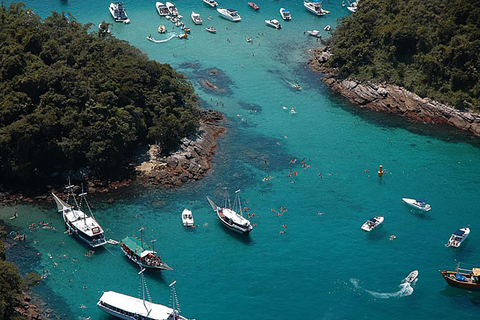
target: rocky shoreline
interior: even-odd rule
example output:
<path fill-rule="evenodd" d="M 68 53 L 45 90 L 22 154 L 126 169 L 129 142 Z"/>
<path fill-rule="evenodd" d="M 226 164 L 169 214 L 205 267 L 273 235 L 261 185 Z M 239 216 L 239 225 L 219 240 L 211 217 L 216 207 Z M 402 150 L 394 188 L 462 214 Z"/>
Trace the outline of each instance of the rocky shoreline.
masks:
<path fill-rule="evenodd" d="M 149 152 L 150 157 L 149 161 L 143 162 L 136 170 L 141 180 L 152 185 L 160 185 L 167 188 L 172 188 L 177 187 L 186 182 L 200 179 L 208 173 L 211 168 L 211 159 L 217 145 L 216 141 L 219 135 L 223 133 L 226 129 L 220 124 L 224 119 L 220 112 L 212 110 L 202 111 L 202 117 L 200 121 L 200 126 L 196 136 L 190 139 L 184 138 L 178 151 L 168 156 L 159 156 L 158 146 L 151 146 Z"/>
<path fill-rule="evenodd" d="M 309 66 L 314 70 L 323 73 L 321 80 L 326 84 L 335 92 L 346 98 L 351 102 L 363 108 L 368 108 L 377 111 L 382 111 L 401 115 L 418 122 L 429 124 L 436 124 L 441 123 L 450 125 L 462 130 L 471 132 L 476 136 L 480 136 L 480 114 L 457 110 L 451 106 L 428 98 L 423 98 L 401 87 L 395 85 L 365 81 L 358 81 L 354 79 L 342 79 L 338 77 L 337 70 L 325 66 L 325 63 L 331 55 L 327 48 L 311 49 L 312 57 L 309 62 Z"/>

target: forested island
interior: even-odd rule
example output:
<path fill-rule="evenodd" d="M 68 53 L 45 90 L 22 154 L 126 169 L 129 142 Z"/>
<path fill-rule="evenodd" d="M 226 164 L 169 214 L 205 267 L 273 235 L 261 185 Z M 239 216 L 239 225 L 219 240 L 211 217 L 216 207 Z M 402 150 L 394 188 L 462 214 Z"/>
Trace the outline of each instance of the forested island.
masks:
<path fill-rule="evenodd" d="M 355 13 L 343 19 L 328 43 L 332 57 L 327 63 L 329 67 L 338 69 L 338 75 L 343 78 L 354 78 L 360 80 L 371 80 L 399 85 L 421 96 L 448 103 L 461 110 L 480 111 L 480 7 L 475 3 L 464 0 L 455 0 L 451 1 L 441 0 L 422 1 L 414 0 L 397 1 L 381 0 L 361 0 Z"/>
<path fill-rule="evenodd" d="M 181 139 L 195 133 L 199 125 L 200 113 L 197 107 L 198 99 L 190 83 L 168 65 L 151 60 L 139 50 L 91 24 L 79 24 L 72 15 L 54 12 L 44 20 L 18 2 L 0 8 L 0 180 L 5 184 L 45 181 L 64 171 L 87 167 L 97 176 L 107 179 L 121 177 L 139 149 L 155 143 L 162 154 L 167 154 L 179 147 Z"/>

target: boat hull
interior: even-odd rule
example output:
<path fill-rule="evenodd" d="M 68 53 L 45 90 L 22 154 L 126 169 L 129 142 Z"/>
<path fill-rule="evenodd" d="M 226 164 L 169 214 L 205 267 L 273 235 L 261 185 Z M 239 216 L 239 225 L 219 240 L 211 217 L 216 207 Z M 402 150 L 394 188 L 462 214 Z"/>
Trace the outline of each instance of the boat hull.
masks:
<path fill-rule="evenodd" d="M 441 274 L 443 278 L 444 278 L 448 285 L 462 289 L 464 289 L 472 291 L 480 291 L 480 283 L 476 283 L 464 281 L 456 280 L 456 272 L 454 271 L 440 271 Z M 465 273 L 459 273 L 464 276 L 468 277 L 471 276 Z"/>
<path fill-rule="evenodd" d="M 227 228 L 235 232 L 240 234 L 244 234 L 249 235 L 249 234 L 251 230 L 245 229 L 241 229 L 235 226 L 230 224 L 223 219 L 217 211 L 217 215 L 221 223 Z"/>

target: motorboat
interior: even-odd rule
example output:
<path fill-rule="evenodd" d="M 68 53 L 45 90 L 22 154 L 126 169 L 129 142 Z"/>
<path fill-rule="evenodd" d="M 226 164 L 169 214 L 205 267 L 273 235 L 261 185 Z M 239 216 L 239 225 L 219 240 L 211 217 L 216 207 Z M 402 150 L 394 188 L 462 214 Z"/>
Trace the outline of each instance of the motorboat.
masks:
<path fill-rule="evenodd" d="M 330 25 L 326 25 L 324 28 L 325 31 L 330 32 L 332 29 Z"/>
<path fill-rule="evenodd" d="M 203 2 L 211 7 L 215 7 L 219 5 L 218 4 L 215 0 L 203 0 Z"/>
<path fill-rule="evenodd" d="M 162 34 L 165 33 L 166 33 L 166 29 L 165 25 L 159 25 L 158 30 L 157 28 L 158 33 Z"/>
<path fill-rule="evenodd" d="M 139 272 L 142 278 L 141 286 L 142 298 L 138 298 L 113 291 L 102 292 L 102 295 L 97 303 L 99 309 L 115 317 L 122 319 L 168 320 L 189 320 L 180 314 L 180 309 L 176 292 L 174 285 L 175 285 L 176 281 L 173 282 L 169 285 L 171 289 L 170 300 L 171 298 L 171 307 L 151 302 L 143 273 L 144 269 Z"/>
<path fill-rule="evenodd" d="M 451 236 L 445 246 L 448 247 L 454 247 L 458 248 L 466 239 L 469 236 L 470 232 L 470 228 L 466 227 L 464 227 L 455 231 Z"/>
<path fill-rule="evenodd" d="M 182 222 L 185 227 L 194 227 L 194 218 L 191 210 L 185 208 L 182 213 Z"/>
<path fill-rule="evenodd" d="M 439 271 L 447 283 L 448 285 L 459 288 L 464 289 L 471 291 L 480 291 L 480 268 L 465 269 L 461 268 L 459 262 L 455 270 L 456 271 L 447 271 L 445 268 L 443 271 Z"/>
<path fill-rule="evenodd" d="M 212 26 L 210 27 L 205 28 L 206 30 L 207 31 L 211 33 L 216 33 L 216 29 Z"/>
<path fill-rule="evenodd" d="M 290 12 L 286 9 L 284 8 L 280 8 L 280 14 L 283 20 L 291 20 L 291 16 Z"/>
<path fill-rule="evenodd" d="M 164 3 L 160 2 L 156 2 L 156 6 L 155 4 L 158 14 L 161 16 L 165 16 L 169 15 L 169 11 L 167 7 Z"/>
<path fill-rule="evenodd" d="M 143 238 L 143 227 L 140 230 L 140 238 L 133 236 L 128 236 L 121 240 L 120 245 L 122 250 L 127 258 L 129 258 L 131 261 L 144 268 L 154 269 L 159 270 L 171 270 L 173 269 L 163 262 L 159 254 L 155 251 L 154 244 L 156 240 L 152 240 L 151 242 L 153 246 L 150 246 Z"/>
<path fill-rule="evenodd" d="M 253 9 L 255 10 L 259 10 L 259 9 L 258 5 L 253 2 L 248 2 L 248 6 Z"/>
<path fill-rule="evenodd" d="M 304 1 L 304 7 L 310 12 L 318 16 L 322 16 L 329 13 L 331 12 L 327 10 L 325 10 L 322 8 L 322 4 L 319 2 L 314 2 Z"/>
<path fill-rule="evenodd" d="M 321 35 L 319 30 L 309 30 L 307 31 L 309 35 L 314 37 L 321 38 Z"/>
<path fill-rule="evenodd" d="M 179 15 L 178 9 L 176 8 L 174 4 L 170 2 L 166 2 L 166 6 L 168 10 L 170 16 L 173 17 L 178 17 Z"/>
<path fill-rule="evenodd" d="M 191 18 L 193 22 L 195 25 L 199 25 L 202 24 L 202 19 L 200 14 L 198 13 L 196 13 L 192 11 Z"/>
<path fill-rule="evenodd" d="M 402 201 L 407 204 L 417 209 L 427 212 L 431 210 L 431 206 L 424 201 L 425 200 L 418 199 L 402 198 Z"/>
<path fill-rule="evenodd" d="M 265 20 L 265 22 L 267 25 L 272 27 L 276 29 L 281 29 L 282 27 L 278 20 L 274 19 L 270 19 L 272 20 Z"/>
<path fill-rule="evenodd" d="M 356 2 L 353 2 L 349 5 L 351 6 L 347 6 L 347 10 L 348 10 L 353 13 L 355 13 L 357 11 L 358 5 L 358 1 L 354 1 Z"/>
<path fill-rule="evenodd" d="M 79 194 L 80 202 L 77 201 L 77 197 L 73 191 L 74 186 L 70 184 L 67 188 L 68 195 L 66 202 L 62 200 L 56 195 L 53 192 L 52 195 L 56 203 L 58 211 L 62 213 L 63 219 L 66 225 L 68 233 L 78 237 L 89 245 L 94 248 L 101 246 L 107 243 L 105 238 L 104 231 L 100 225 L 96 220 L 86 198 L 87 193 L 83 192 Z M 83 203 L 88 210 L 90 215 L 81 210 Z M 68 203 L 70 197 L 74 205 Z"/>
<path fill-rule="evenodd" d="M 230 208 L 230 201 L 227 195 L 225 198 L 225 203 L 223 208 L 215 204 L 211 199 L 207 197 L 207 199 L 210 204 L 212 208 L 223 225 L 229 229 L 242 234 L 249 234 L 253 227 L 248 219 L 243 217 L 239 194 L 240 190 L 235 191 L 235 197 L 234 206 Z"/>
<path fill-rule="evenodd" d="M 237 22 L 241 21 L 241 17 L 236 10 L 232 9 L 217 8 L 218 13 L 224 18 L 231 21 L 236 22 Z"/>
<path fill-rule="evenodd" d="M 418 270 L 415 270 L 411 272 L 410 273 L 404 280 L 405 283 L 411 283 L 417 279 L 419 273 Z"/>
<path fill-rule="evenodd" d="M 361 229 L 367 232 L 369 232 L 376 228 L 379 225 L 383 223 L 384 219 L 384 217 L 380 216 L 376 216 L 373 218 L 369 219 L 362 225 Z"/>
<path fill-rule="evenodd" d="M 113 18 L 114 18 L 115 22 L 122 22 L 126 24 L 130 23 L 130 19 L 128 17 L 125 9 L 122 2 L 117 2 L 113 3 L 114 2 L 110 3 L 109 9 Z"/>

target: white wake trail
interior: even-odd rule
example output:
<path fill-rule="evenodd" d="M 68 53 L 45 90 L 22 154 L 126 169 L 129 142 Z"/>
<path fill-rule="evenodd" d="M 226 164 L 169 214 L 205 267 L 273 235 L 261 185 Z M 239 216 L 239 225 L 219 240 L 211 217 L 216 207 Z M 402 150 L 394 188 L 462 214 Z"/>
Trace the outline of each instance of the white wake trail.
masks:
<path fill-rule="evenodd" d="M 350 281 L 354 286 L 356 289 L 365 291 L 374 297 L 380 299 L 388 299 L 394 297 L 403 297 L 408 296 L 412 294 L 414 290 L 410 283 L 401 283 L 399 286 L 400 289 L 396 292 L 389 293 L 385 293 L 368 290 L 364 288 L 361 287 L 358 283 L 358 279 L 350 279 Z"/>

